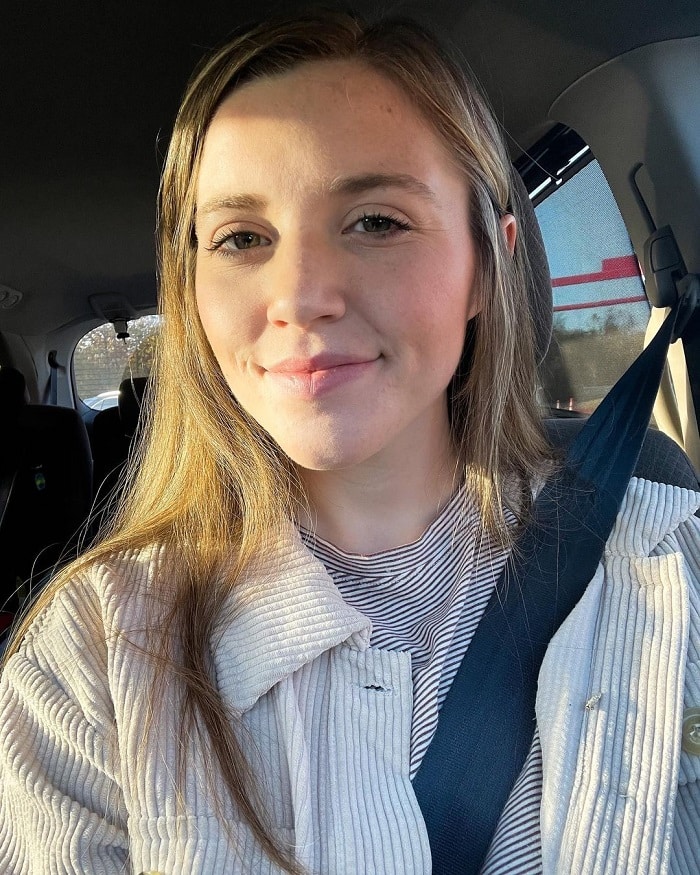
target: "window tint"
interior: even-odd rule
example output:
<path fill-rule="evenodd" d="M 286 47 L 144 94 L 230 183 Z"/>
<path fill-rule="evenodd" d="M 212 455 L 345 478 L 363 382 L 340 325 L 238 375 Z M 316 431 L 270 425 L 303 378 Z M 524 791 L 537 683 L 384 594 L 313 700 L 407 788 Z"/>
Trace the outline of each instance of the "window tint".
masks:
<path fill-rule="evenodd" d="M 618 378 L 641 351 L 650 310 L 631 243 L 616 204 L 598 163 L 591 161 L 538 205 L 535 210 L 542 232 L 551 270 L 554 302 L 554 332 L 550 349 L 541 371 L 543 402 L 549 407 L 590 413 Z"/>
<path fill-rule="evenodd" d="M 89 406 L 97 410 L 116 405 L 118 387 L 122 380 L 131 377 L 148 376 L 152 365 L 156 339 L 162 318 L 156 314 L 139 318 L 128 323 L 128 339 L 118 339 L 113 324 L 106 323 L 90 331 L 77 344 L 73 359 L 73 367 L 77 395 Z"/>

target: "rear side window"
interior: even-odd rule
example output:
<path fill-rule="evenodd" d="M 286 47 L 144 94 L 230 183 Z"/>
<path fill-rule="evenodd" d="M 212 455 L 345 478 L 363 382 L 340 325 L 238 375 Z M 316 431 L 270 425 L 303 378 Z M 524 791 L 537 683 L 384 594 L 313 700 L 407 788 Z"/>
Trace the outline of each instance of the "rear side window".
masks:
<path fill-rule="evenodd" d="M 87 406 L 97 410 L 116 405 L 119 385 L 125 378 L 149 376 L 152 366 L 156 340 L 162 317 L 158 315 L 150 315 L 128 322 L 128 338 L 118 340 L 113 324 L 106 323 L 88 332 L 77 344 L 73 358 L 73 367 L 75 386 L 78 395 Z"/>
<path fill-rule="evenodd" d="M 593 159 L 535 207 L 551 269 L 554 305 L 554 331 L 551 346 L 540 373 L 543 403 L 550 408 L 590 413 L 641 351 L 650 311 L 637 261 L 623 221 L 600 166 Z"/>

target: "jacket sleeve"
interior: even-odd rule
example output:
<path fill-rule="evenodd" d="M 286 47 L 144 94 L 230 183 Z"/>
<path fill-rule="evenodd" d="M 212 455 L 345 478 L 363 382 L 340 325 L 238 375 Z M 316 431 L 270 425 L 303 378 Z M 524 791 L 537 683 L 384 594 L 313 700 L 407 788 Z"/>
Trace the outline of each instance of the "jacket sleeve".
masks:
<path fill-rule="evenodd" d="M 676 801 L 670 871 L 675 875 L 690 875 L 700 872 L 700 755 L 682 749 L 681 755 L 678 793 Z M 689 639 L 684 688 L 684 707 L 686 715 L 691 708 L 700 707 L 700 518 L 692 516 L 681 524 L 674 534 L 674 548 L 682 551 L 685 561 L 688 584 L 689 614 Z"/>
<path fill-rule="evenodd" d="M 10 658 L 0 679 L 0 871 L 9 875 L 43 875 L 50 872 L 111 875 L 128 871 L 128 843 L 125 808 L 119 781 L 119 766 L 113 710 L 107 682 L 107 646 L 97 616 L 94 593 L 89 586 L 69 584 L 36 620 L 15 654 Z"/>

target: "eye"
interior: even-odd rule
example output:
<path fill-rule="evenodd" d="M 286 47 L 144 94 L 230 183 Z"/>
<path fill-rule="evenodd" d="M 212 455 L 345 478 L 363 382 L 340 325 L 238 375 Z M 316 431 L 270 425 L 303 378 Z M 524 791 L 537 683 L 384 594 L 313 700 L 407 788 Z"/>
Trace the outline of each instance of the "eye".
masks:
<path fill-rule="evenodd" d="M 262 235 L 251 231 L 237 231 L 225 230 L 213 239 L 210 247 L 206 247 L 212 250 L 247 250 L 270 245 L 270 240 Z"/>
<path fill-rule="evenodd" d="M 240 249 L 249 249 L 259 246 L 266 245 L 261 235 L 251 232 L 240 232 L 232 235 L 229 239 L 235 248 Z"/>
<path fill-rule="evenodd" d="M 356 231 L 365 234 L 369 234 L 381 237 L 389 236 L 393 234 L 411 230 L 411 226 L 405 221 L 395 216 L 378 213 L 364 214 L 359 220 L 355 222 L 349 227 L 348 231 Z"/>

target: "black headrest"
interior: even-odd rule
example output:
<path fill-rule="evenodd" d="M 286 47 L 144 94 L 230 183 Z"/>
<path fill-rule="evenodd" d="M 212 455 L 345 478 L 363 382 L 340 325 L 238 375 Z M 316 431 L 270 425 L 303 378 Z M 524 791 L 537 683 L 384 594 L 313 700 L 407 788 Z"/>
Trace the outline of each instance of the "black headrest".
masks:
<path fill-rule="evenodd" d="M 671 484 L 695 491 L 700 488 L 697 475 L 684 451 L 668 436 L 652 427 L 648 429 L 634 472 L 634 476 L 652 481 Z M 558 455 L 563 458 L 566 451 L 587 420 L 585 416 L 570 418 L 545 418 L 543 423 L 549 439 L 554 448 L 559 451 Z"/>
<path fill-rule="evenodd" d="M 529 293 L 530 307 L 534 325 L 536 353 L 538 363 L 544 359 L 550 343 L 552 328 L 553 302 L 550 272 L 543 240 L 530 198 L 519 174 L 513 169 L 513 205 L 516 217 L 519 217 L 519 230 L 528 253 L 530 265 L 529 282 Z"/>
<path fill-rule="evenodd" d="M 23 374 L 11 366 L 1 366 L 0 371 L 0 408 L 3 420 L 7 422 L 12 418 L 16 417 L 19 411 L 26 401 L 26 386 Z"/>
<path fill-rule="evenodd" d="M 142 404 L 148 381 L 148 377 L 133 377 L 122 381 L 119 386 L 118 407 L 122 430 L 127 437 L 133 437 L 137 428 Z"/>

